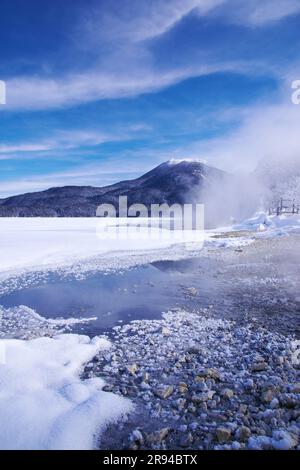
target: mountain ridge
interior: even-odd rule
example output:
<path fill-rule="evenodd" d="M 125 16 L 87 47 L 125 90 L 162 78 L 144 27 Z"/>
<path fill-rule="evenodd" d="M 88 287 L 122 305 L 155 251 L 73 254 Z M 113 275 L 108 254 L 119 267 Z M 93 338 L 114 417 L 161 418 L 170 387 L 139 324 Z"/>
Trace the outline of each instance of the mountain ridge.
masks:
<path fill-rule="evenodd" d="M 194 202 L 196 192 L 199 196 L 199 202 L 206 189 L 223 180 L 228 174 L 222 170 L 206 165 L 203 161 L 191 160 L 171 160 L 161 164 L 137 178 L 130 180 L 126 180 L 110 185 L 102 187 L 86 186 L 70 186 L 54 187 L 41 191 L 16 195 L 0 200 L 0 217 L 90 217 L 95 216 L 98 205 L 104 203 L 117 204 L 118 196 L 128 196 L 128 204 L 139 203 L 145 204 L 148 208 L 152 203 L 167 204 Z"/>

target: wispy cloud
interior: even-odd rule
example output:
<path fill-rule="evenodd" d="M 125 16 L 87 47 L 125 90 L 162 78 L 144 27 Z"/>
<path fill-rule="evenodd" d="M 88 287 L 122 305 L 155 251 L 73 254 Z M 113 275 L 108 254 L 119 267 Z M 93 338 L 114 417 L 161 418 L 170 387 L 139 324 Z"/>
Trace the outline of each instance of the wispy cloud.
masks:
<path fill-rule="evenodd" d="M 252 170 L 259 159 L 275 156 L 295 156 L 300 146 L 299 128 L 300 108 L 285 102 L 274 104 L 261 104 L 243 108 L 248 90 L 254 103 L 256 94 L 245 85 L 238 83 L 239 78 L 229 73 L 230 79 L 225 86 L 234 90 L 222 100 L 217 100 L 216 94 L 225 90 L 220 86 L 209 93 L 213 100 L 205 102 L 204 91 L 187 84 L 184 92 L 179 87 L 162 96 L 162 100 L 152 99 L 129 100 L 125 103 L 103 103 L 73 111 L 64 108 L 91 103 L 95 101 L 127 98 L 159 91 L 194 77 L 201 77 L 226 72 L 276 78 L 276 84 L 299 79 L 296 46 L 289 48 L 290 38 L 294 33 L 296 41 L 295 22 L 291 21 L 292 33 L 287 35 L 289 24 L 279 22 L 293 15 L 300 14 L 300 0 L 106 0 L 77 10 L 79 21 L 66 24 L 62 50 L 37 58 L 32 54 L 30 67 L 10 67 L 7 78 L 7 105 L 0 108 L 8 129 L 5 138 L 5 127 L 0 140 L 0 159 L 7 172 L 2 171 L 1 196 L 70 184 L 100 186 L 136 176 L 167 159 L 187 157 L 204 159 L 211 164 L 231 171 Z M 146 102 L 150 117 L 146 121 L 154 124 L 150 134 L 144 138 L 149 129 L 144 123 L 136 124 L 136 120 L 143 120 L 143 114 L 132 107 L 132 103 Z M 16 122 L 10 112 L 19 111 L 52 111 L 39 114 L 28 115 L 29 120 L 22 130 L 23 116 Z M 112 154 L 108 155 L 100 147 L 105 143 L 141 139 L 135 144 L 108 146 Z M 265 31 L 274 38 L 278 31 L 283 32 L 284 45 L 274 44 L 264 36 L 264 27 L 271 28 Z M 20 178 L 27 161 L 33 162 L 34 175 Z M 71 129 L 77 116 L 82 113 L 82 129 Z M 174 113 L 169 100 L 178 100 L 178 107 Z M 19 137 L 16 127 L 20 124 L 21 135 L 31 135 L 27 139 Z M 195 90 L 197 101 L 185 96 Z M 61 59 L 56 62 L 56 53 L 66 58 L 67 65 Z M 103 117 L 105 109 L 109 109 L 107 123 Z M 86 164 L 98 158 L 98 164 Z M 262 93 L 270 91 L 268 83 Z M 22 70 L 22 74 L 16 74 L 15 70 Z M 218 75 L 209 79 L 218 80 Z M 64 171 L 72 166 L 76 169 Z"/>
<path fill-rule="evenodd" d="M 120 4 L 117 11 L 113 2 L 107 2 L 104 8 L 93 9 L 89 14 L 85 14 L 82 29 L 94 43 L 95 39 L 120 42 L 125 40 L 131 42 L 138 42 L 155 38 L 165 33 L 171 29 L 185 17 L 194 11 L 203 15 L 206 14 L 226 0 L 122 0 L 122 4 Z"/>
<path fill-rule="evenodd" d="M 9 159 L 9 154 L 13 153 L 24 152 L 39 152 L 49 150 L 49 149 L 48 145 L 41 143 L 21 143 L 19 144 L 14 144 L 10 145 L 8 144 L 0 145 L 0 159 Z"/>
<path fill-rule="evenodd" d="M 191 77 L 205 75 L 230 70 L 241 71 L 241 60 L 228 61 L 217 60 L 209 55 L 209 50 L 205 50 L 205 58 L 175 67 L 166 63 L 163 70 L 157 66 L 149 41 L 160 37 L 189 15 L 213 17 L 218 15 L 223 21 L 238 23 L 246 27 L 253 26 L 259 27 L 300 12 L 300 0 L 251 0 L 243 2 L 239 0 L 122 0 L 116 10 L 114 1 L 101 2 L 101 7 L 82 11 L 75 30 L 70 32 L 70 36 L 77 38 L 71 42 L 73 55 L 77 48 L 80 52 L 82 45 L 87 51 L 86 57 L 91 56 L 90 64 L 88 58 L 84 63 L 84 70 L 79 71 L 79 63 L 74 62 L 74 69 L 63 72 L 53 72 L 51 76 L 40 75 L 11 77 L 7 81 L 7 103 L 6 110 L 37 110 L 66 107 L 106 99 L 124 98 L 157 91 Z M 253 71 L 257 68 L 252 64 Z"/>
<path fill-rule="evenodd" d="M 30 154 L 31 158 L 35 158 L 37 154 L 42 155 L 44 151 L 48 156 L 50 151 L 63 151 L 76 149 L 80 149 L 84 147 L 97 147 L 103 144 L 111 142 L 126 141 L 136 138 L 140 132 L 145 132 L 148 128 L 142 124 L 131 127 L 125 128 L 121 131 L 119 130 L 109 134 L 97 129 L 86 129 L 64 130 L 60 130 L 53 132 L 51 136 L 47 138 L 29 142 L 27 141 L 10 144 L 0 144 L 0 160 L 5 160 L 23 158 L 24 154 Z"/>
<path fill-rule="evenodd" d="M 141 69 L 137 67 L 121 75 L 117 72 L 108 74 L 102 71 L 90 71 L 80 75 L 71 75 L 57 79 L 43 79 L 23 77 L 7 81 L 7 104 L 5 110 L 24 109 L 35 110 L 56 108 L 86 103 L 99 100 L 129 97 L 156 91 L 175 84 L 192 77 L 207 75 L 219 72 L 234 71 L 241 71 L 250 68 L 250 64 L 236 63 L 222 63 L 210 65 L 197 65 L 175 70 L 162 72 L 158 70 Z"/>
<path fill-rule="evenodd" d="M 0 198 L 15 194 L 24 192 L 42 190 L 55 186 L 76 185 L 84 185 L 101 186 L 111 184 L 123 179 L 128 179 L 136 177 L 162 162 L 172 158 L 197 158 L 205 161 L 209 164 L 234 173 L 253 171 L 260 160 L 299 158 L 300 138 L 299 130 L 300 112 L 300 106 L 292 105 L 288 99 L 275 104 L 256 105 L 243 108 L 228 108 L 215 118 L 211 115 L 210 120 L 229 121 L 238 120 L 240 125 L 222 137 L 208 140 L 195 141 L 183 146 L 174 145 L 167 148 L 153 149 L 142 148 L 125 152 L 117 157 L 91 164 L 81 164 L 75 169 L 53 173 L 17 179 L 1 182 Z"/>
<path fill-rule="evenodd" d="M 110 159 L 110 160 L 87 165 L 82 165 L 76 169 L 39 175 L 13 179 L 1 182 L 0 189 L 0 198 L 4 198 L 13 195 L 36 191 L 41 191 L 53 187 L 58 187 L 70 185 L 79 185 L 94 186 L 98 187 L 112 184 L 122 180 L 132 179 L 139 176 L 144 172 L 151 169 L 153 165 L 149 161 L 148 166 L 143 163 L 139 164 L 138 160 L 130 162 L 126 162 L 122 159 Z"/>
<path fill-rule="evenodd" d="M 226 0 L 222 2 L 221 7 L 217 13 L 221 14 L 223 18 L 230 22 L 234 22 L 245 26 L 260 27 L 272 23 L 277 22 L 289 16 L 300 13 L 300 0 L 249 0 L 245 1 L 237 0 Z"/>
<path fill-rule="evenodd" d="M 93 9 L 89 14 L 85 13 L 82 28 L 95 44 L 95 38 L 119 42 L 123 41 L 138 42 L 158 37 L 170 30 L 189 14 L 194 14 L 205 16 L 220 14 L 228 21 L 236 21 L 246 26 L 252 25 L 261 26 L 268 23 L 279 21 L 286 17 L 300 12 L 300 0 L 248 0 L 244 1 L 238 0 L 122 0 L 122 4 L 116 9 L 113 2 L 107 2 L 105 8 Z"/>

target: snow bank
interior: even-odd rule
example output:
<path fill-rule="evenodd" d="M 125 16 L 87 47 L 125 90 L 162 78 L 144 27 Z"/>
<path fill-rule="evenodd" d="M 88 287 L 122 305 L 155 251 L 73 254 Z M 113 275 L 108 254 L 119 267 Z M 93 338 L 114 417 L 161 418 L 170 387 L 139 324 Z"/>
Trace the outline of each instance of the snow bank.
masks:
<path fill-rule="evenodd" d="M 206 232 L 205 241 L 206 246 L 212 246 L 216 248 L 237 248 L 246 246 L 252 243 L 257 239 L 266 238 L 271 238 L 288 235 L 294 233 L 300 233 L 300 215 L 290 215 L 270 216 L 263 212 L 258 212 L 252 217 L 238 224 L 227 227 L 221 227 L 216 230 L 209 230 Z"/>
<path fill-rule="evenodd" d="M 288 232 L 300 231 L 300 215 L 284 215 L 276 216 L 274 215 L 270 216 L 263 212 L 259 212 L 253 217 L 244 221 L 243 223 L 235 225 L 233 230 L 251 230 L 262 231 L 270 230 L 277 234 L 284 234 Z"/>
<path fill-rule="evenodd" d="M 91 339 L 86 336 L 67 334 L 49 338 L 40 338 L 29 341 L 15 340 L 0 340 L 0 348 L 5 351 L 5 363 L 0 365 L 0 449 L 92 449 L 96 444 L 96 439 L 108 423 L 119 418 L 130 411 L 132 407 L 130 401 L 101 390 L 105 382 L 99 378 L 81 380 L 79 376 L 83 365 L 91 360 L 98 351 L 108 349 L 110 344 L 107 340 L 100 338 Z"/>

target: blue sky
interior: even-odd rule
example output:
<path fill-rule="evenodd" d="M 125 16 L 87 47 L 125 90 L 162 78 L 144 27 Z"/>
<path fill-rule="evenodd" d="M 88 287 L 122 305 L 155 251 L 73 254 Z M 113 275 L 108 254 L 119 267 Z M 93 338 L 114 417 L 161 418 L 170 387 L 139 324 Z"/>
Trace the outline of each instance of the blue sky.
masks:
<path fill-rule="evenodd" d="M 300 107 L 291 104 L 291 82 L 300 78 L 300 0 L 89 0 L 67 0 L 63 3 L 56 0 L 1 0 L 0 55 L 0 79 L 7 83 L 7 104 L 0 107 L 0 197 L 69 184 L 86 184 L 99 186 L 138 175 L 163 161 L 173 158 L 198 158 L 230 171 L 248 171 L 255 167 L 257 161 L 277 153 L 281 155 L 295 154 L 299 148 Z"/>

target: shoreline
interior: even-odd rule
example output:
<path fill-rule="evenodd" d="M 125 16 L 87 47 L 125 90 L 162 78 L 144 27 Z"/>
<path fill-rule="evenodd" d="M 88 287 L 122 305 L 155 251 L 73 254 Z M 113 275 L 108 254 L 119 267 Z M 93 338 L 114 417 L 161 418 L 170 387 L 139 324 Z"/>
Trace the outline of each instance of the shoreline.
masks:
<path fill-rule="evenodd" d="M 189 311 L 174 309 L 163 315 L 162 320 L 138 320 L 114 328 L 111 351 L 96 356 L 84 367 L 81 380 L 105 379 L 103 391 L 129 399 L 136 408 L 126 420 L 117 421 L 102 432 L 98 446 L 107 449 L 127 448 L 168 449 L 299 449 L 300 409 L 299 343 L 289 335 L 289 328 L 296 330 L 299 325 L 299 299 L 295 296 L 297 292 L 299 265 L 295 250 L 300 242 L 299 234 L 284 237 L 258 240 L 242 247 L 223 248 L 214 246 L 207 247 L 198 257 L 193 258 L 193 271 L 183 286 L 187 296 L 192 296 L 197 302 L 199 287 L 195 288 L 190 279 L 198 280 L 201 286 L 201 276 L 209 276 L 222 287 L 214 305 Z M 233 298 L 234 291 L 238 293 L 233 304 L 228 302 L 223 295 Z M 266 306 L 269 302 L 273 317 L 266 316 Z M 52 336 L 60 332 L 47 329 L 44 334 Z M 256 316 L 245 310 L 254 305 Z M 174 261 L 170 263 L 187 263 L 192 261 Z M 283 318 L 282 311 L 287 311 L 287 319 Z M 286 298 L 281 303 L 283 291 Z M 289 316 L 293 312 L 293 323 Z M 280 302 L 274 302 L 277 296 Z M 188 263 L 186 269 L 191 271 Z"/>

